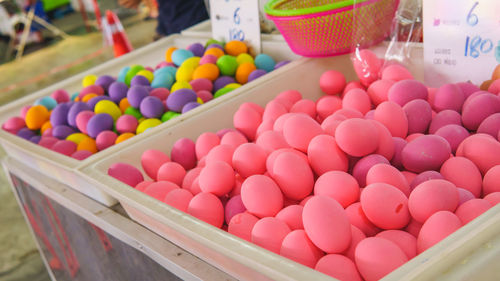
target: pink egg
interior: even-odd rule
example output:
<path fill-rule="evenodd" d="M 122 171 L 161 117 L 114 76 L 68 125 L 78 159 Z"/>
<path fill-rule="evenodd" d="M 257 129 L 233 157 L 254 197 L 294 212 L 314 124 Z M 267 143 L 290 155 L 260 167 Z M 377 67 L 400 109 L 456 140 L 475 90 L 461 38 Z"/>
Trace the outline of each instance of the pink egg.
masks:
<path fill-rule="evenodd" d="M 66 90 L 62 89 L 58 89 L 51 93 L 53 94 L 49 95 L 54 99 L 55 99 L 57 103 L 62 103 L 70 101 L 70 97 Z"/>
<path fill-rule="evenodd" d="M 335 139 L 339 147 L 345 152 L 350 155 L 359 157 L 367 155 L 373 152 L 377 149 L 379 142 L 379 133 L 377 127 L 372 123 L 370 121 L 358 118 L 353 118 L 344 121 L 339 124 L 335 132 Z"/>
<path fill-rule="evenodd" d="M 303 222 L 305 231 L 313 243 L 319 248 L 327 253 L 340 253 L 346 250 L 349 246 L 351 242 L 351 227 L 346 213 L 340 204 L 335 200 L 326 196 L 313 196 L 305 205 L 303 211 Z"/>
<path fill-rule="evenodd" d="M 345 210 L 351 224 L 359 229 L 367 236 L 373 236 L 381 230 L 373 224 L 366 216 L 361 206 L 361 202 L 356 202 L 347 207 Z"/>
<path fill-rule="evenodd" d="M 175 189 L 179 189 L 179 186 L 171 182 L 167 181 L 158 181 L 148 185 L 144 190 L 144 193 L 160 201 L 164 200 L 167 194 Z"/>
<path fill-rule="evenodd" d="M 377 226 L 383 229 L 399 229 L 407 225 L 410 220 L 410 214 L 408 210 L 408 199 L 405 194 L 395 187 L 391 185 L 383 183 L 374 183 L 367 186 L 366 187 L 361 194 L 360 199 L 361 205 L 367 218 Z M 380 202 L 384 202 L 384 204 L 380 204 Z"/>
<path fill-rule="evenodd" d="M 26 124 L 23 118 L 19 117 L 12 117 L 10 118 L 2 124 L 2 129 L 3 129 L 11 133 L 16 134 L 18 131 L 26 126 Z"/>
<path fill-rule="evenodd" d="M 81 90 L 78 96 L 80 99 L 84 97 L 85 95 L 90 94 L 92 93 L 97 95 L 100 96 L 104 95 L 104 90 L 101 86 L 97 85 L 91 85 L 86 87 Z"/>
<path fill-rule="evenodd" d="M 388 93 L 390 88 L 394 85 L 395 81 L 391 80 L 378 80 L 374 82 L 368 87 L 367 92 L 370 98 L 372 103 L 376 106 L 380 105 L 379 104 L 388 100 Z"/>
<path fill-rule="evenodd" d="M 482 189 L 483 195 L 487 195 L 496 192 L 500 192 L 500 165 L 496 165 L 488 170 L 484 176 L 482 185 Z"/>
<path fill-rule="evenodd" d="M 245 208 L 241 198 L 241 195 L 238 195 L 231 197 L 228 201 L 225 206 L 225 220 L 228 225 L 233 217 L 238 214 L 242 213 L 246 211 L 246 208 Z"/>
<path fill-rule="evenodd" d="M 408 120 L 405 112 L 402 107 L 395 103 L 390 101 L 379 104 L 375 110 L 374 118 L 388 128 L 392 136 L 397 137 L 405 138 L 408 133 Z"/>
<path fill-rule="evenodd" d="M 247 212 L 245 212 L 234 215 L 228 225 L 228 232 L 238 237 L 251 242 L 252 230 L 254 226 L 259 220 L 258 218 Z"/>
<path fill-rule="evenodd" d="M 393 137 L 394 149 L 394 153 L 393 157 L 390 162 L 395 167 L 401 170 L 403 169 L 402 158 L 402 151 L 404 147 L 408 143 L 404 139 L 396 137 Z"/>
<path fill-rule="evenodd" d="M 454 212 L 458 205 L 458 192 L 456 186 L 447 180 L 437 180 L 432 180 L 426 181 L 420 184 L 414 189 L 410 195 L 408 202 L 409 211 L 414 219 L 422 223 L 423 223 L 431 216 L 435 213 L 441 211 L 447 211 Z"/>
<path fill-rule="evenodd" d="M 308 116 L 303 114 L 294 114 L 285 121 L 283 128 L 283 135 L 286 141 L 290 146 L 299 150 L 306 153 L 309 143 L 314 137 L 323 133 L 323 131 L 321 127 L 315 120 Z"/>
<path fill-rule="evenodd" d="M 25 118 L 28 111 L 31 107 L 31 105 L 26 105 L 22 107 L 20 111 L 20 116 L 23 118 Z"/>
<path fill-rule="evenodd" d="M 142 173 L 136 168 L 134 166 L 124 163 L 113 163 L 108 170 L 108 175 L 117 179 L 133 187 L 137 186 L 136 185 L 144 180 Z"/>
<path fill-rule="evenodd" d="M 484 199 L 488 201 L 493 206 L 494 206 L 500 203 L 500 192 L 494 192 L 485 196 Z"/>
<path fill-rule="evenodd" d="M 77 147 L 75 142 L 64 140 L 58 140 L 51 148 L 52 150 L 65 155 L 67 156 L 71 156 L 76 150 Z"/>
<path fill-rule="evenodd" d="M 444 110 L 440 112 L 432 119 L 432 120 L 429 127 L 429 132 L 430 134 L 434 134 L 440 128 L 450 124 L 460 125 L 461 126 L 462 125 L 461 118 L 460 114 L 458 112 L 451 110 Z"/>
<path fill-rule="evenodd" d="M 259 246 L 264 248 L 277 254 L 279 254 L 283 240 L 291 231 L 289 227 L 286 224 L 286 223 L 276 218 L 270 217 L 266 217 L 259 220 L 254 226 L 251 233 L 251 241 Z"/>
<path fill-rule="evenodd" d="M 317 114 L 316 109 L 316 105 L 314 101 L 306 99 L 302 99 L 294 104 L 290 110 L 290 113 L 303 113 L 309 116 L 314 119 L 315 119 Z"/>
<path fill-rule="evenodd" d="M 479 169 L 484 175 L 488 170 L 497 165 L 500 165 L 500 142 L 492 138 L 488 135 L 477 134 L 469 137 L 465 139 L 457 149 L 456 155 L 465 157 L 472 161 Z M 462 146 L 462 149 L 459 147 Z"/>
<path fill-rule="evenodd" d="M 153 149 L 149 149 L 149 150 L 144 151 L 141 157 L 141 164 L 143 168 L 143 169 L 149 177 L 156 180 L 157 179 L 158 169 L 165 163 L 170 162 L 170 158 L 164 152 L 157 150 Z"/>
<path fill-rule="evenodd" d="M 365 87 L 359 82 L 361 81 L 351 81 L 347 83 L 343 91 L 342 96 L 349 91 L 356 88 L 360 89 L 364 89 L 365 91 Z"/>
<path fill-rule="evenodd" d="M 357 247 L 355 253 L 355 258 L 357 267 L 362 277 L 367 281 L 377 281 L 408 261 L 408 258 L 404 252 L 395 243 L 383 238 L 373 237 L 369 237 L 360 242 Z"/>
<path fill-rule="evenodd" d="M 234 171 L 232 167 L 225 162 L 221 161 L 218 161 L 209 163 L 201 170 L 199 177 L 199 183 L 200 187 L 203 192 L 209 192 L 214 194 L 217 196 L 221 196 L 227 194 L 234 187 L 235 181 Z"/>
<path fill-rule="evenodd" d="M 463 225 L 468 223 L 487 211 L 492 207 L 492 204 L 488 201 L 484 199 L 473 199 L 465 202 L 459 206 L 455 212 L 456 216 L 459 218 Z"/>
<path fill-rule="evenodd" d="M 98 150 L 100 151 L 105 149 L 115 144 L 116 140 L 118 136 L 115 132 L 107 130 L 99 133 L 96 138 L 96 145 Z"/>
<path fill-rule="evenodd" d="M 209 63 L 214 64 L 216 63 L 218 58 L 216 56 L 212 55 L 205 55 L 203 56 L 202 56 L 199 62 L 200 66 L 201 65 Z"/>
<path fill-rule="evenodd" d="M 262 121 L 262 117 L 260 113 L 250 108 L 246 107 L 240 107 L 236 112 L 233 117 L 233 123 L 234 127 L 245 135 L 249 139 L 253 141 L 256 136 L 256 132 L 258 127 Z"/>
<path fill-rule="evenodd" d="M 48 136 L 42 136 L 38 144 L 39 145 L 46 148 L 50 149 L 55 143 L 59 141 L 60 140 L 54 137 Z"/>
<path fill-rule="evenodd" d="M 120 116 L 116 121 L 115 126 L 116 130 L 121 134 L 126 133 L 135 133 L 138 125 L 138 121 L 134 116 L 125 114 L 125 115 Z M 78 121 L 78 116 L 77 118 L 77 123 Z"/>
<path fill-rule="evenodd" d="M 314 195 L 320 195 L 327 196 L 335 200 L 342 205 L 343 208 L 346 208 L 353 203 L 359 200 L 360 191 L 358 183 L 354 177 L 349 174 L 345 172 L 339 171 L 329 171 L 320 176 L 316 181 L 314 188 Z"/>
<path fill-rule="evenodd" d="M 171 153 L 171 160 L 180 164 L 186 170 L 192 169 L 196 166 L 197 162 L 196 154 L 195 149 L 195 143 L 191 139 L 187 138 L 181 138 L 175 142 L 172 148 Z"/>
<path fill-rule="evenodd" d="M 199 176 L 194 179 L 192 184 L 189 190 L 193 195 L 196 195 L 202 192 L 200 187 L 199 184 Z"/>
<path fill-rule="evenodd" d="M 447 140 L 451 148 L 451 153 L 455 153 L 460 143 L 470 135 L 468 131 L 463 127 L 459 125 L 451 124 L 442 127 L 435 132 L 435 136 L 436 135 L 440 136 Z"/>
<path fill-rule="evenodd" d="M 192 186 L 194 181 L 199 175 L 201 173 L 202 167 L 196 167 L 196 168 L 189 170 L 184 177 L 181 187 L 185 189 L 190 190 Z"/>
<path fill-rule="evenodd" d="M 419 233 L 417 240 L 417 253 L 421 253 L 431 247 L 445 238 L 452 233 L 459 229 L 462 225 L 461 221 L 456 215 L 449 211 L 440 211 L 435 213 L 425 221 Z"/>
<path fill-rule="evenodd" d="M 283 196 L 277 184 L 269 177 L 262 175 L 255 175 L 246 179 L 241 186 L 241 196 L 244 206 L 249 212 L 258 217 L 274 216 L 283 208 Z"/>
<path fill-rule="evenodd" d="M 77 127 L 82 133 L 87 134 L 87 125 L 89 121 L 95 114 L 94 112 L 90 111 L 82 111 L 76 115 L 76 119 L 75 120 Z"/>
<path fill-rule="evenodd" d="M 302 264 L 309 267 L 314 268 L 319 259 L 324 256 L 324 253 L 314 245 L 308 237 L 304 230 L 300 229 L 298 230 L 294 230 L 287 234 L 287 236 L 283 239 L 282 244 L 280 251 L 280 255 Z"/>
<path fill-rule="evenodd" d="M 265 107 L 264 112 L 262 117 L 263 121 L 265 121 L 269 120 L 273 122 L 282 115 L 288 113 L 288 111 L 285 107 L 281 102 L 275 100 L 271 100 Z"/>
<path fill-rule="evenodd" d="M 488 88 L 488 91 L 491 93 L 495 94 L 499 94 L 500 92 L 500 79 L 497 79 L 493 81 Z"/>
<path fill-rule="evenodd" d="M 352 174 L 357 181 L 359 183 L 360 187 L 365 187 L 366 183 L 367 174 L 368 172 L 374 165 L 382 163 L 385 164 L 389 164 L 389 161 L 384 157 L 380 155 L 376 154 L 372 154 L 362 158 L 353 166 L 352 170 Z"/>
<path fill-rule="evenodd" d="M 435 95 L 433 105 L 432 103 L 433 109 L 439 112 L 443 110 L 453 110 L 461 113 L 462 106 L 465 100 L 465 96 L 462 91 L 460 87 L 455 84 L 443 84 L 437 91 Z"/>
<path fill-rule="evenodd" d="M 400 247 L 409 259 L 411 259 L 416 256 L 417 246 L 417 241 L 416 237 L 407 232 L 400 230 L 387 230 L 377 234 L 376 237 L 386 239 L 394 243 Z"/>
<path fill-rule="evenodd" d="M 222 227 L 224 220 L 224 208 L 219 198 L 211 193 L 202 192 L 197 194 L 193 197 L 189 203 L 187 211 L 189 214 L 197 218 L 218 228 Z"/>
<path fill-rule="evenodd" d="M 159 181 L 169 181 L 176 184 L 176 185 L 181 186 L 183 181 L 183 179 L 186 174 L 186 170 L 179 164 L 175 162 L 166 162 L 160 165 L 158 169 L 156 179 Z"/>
<path fill-rule="evenodd" d="M 214 147 L 220 144 L 220 139 L 215 133 L 209 132 L 205 132 L 198 137 L 195 144 L 195 152 L 198 160 L 202 158 L 207 155 L 210 150 Z"/>
<path fill-rule="evenodd" d="M 196 92 L 197 97 L 199 98 L 205 103 L 213 99 L 214 98 L 211 92 L 205 90 L 201 90 Z"/>
<path fill-rule="evenodd" d="M 326 135 L 318 135 L 312 139 L 309 145 L 307 152 L 310 164 L 312 168 L 317 175 L 321 175 L 329 171 L 337 170 L 346 172 L 348 167 L 348 160 L 346 154 L 340 149 L 335 140 L 332 136 Z"/>
<path fill-rule="evenodd" d="M 303 153 L 299 151 L 292 148 L 282 148 L 284 149 L 279 149 L 275 151 L 274 151 L 268 156 L 266 160 L 266 164 L 267 172 L 272 176 L 274 175 L 273 171 L 274 167 L 274 163 L 279 154 L 283 152 L 290 152 L 295 154 L 300 157 L 301 157 L 307 164 L 308 160 L 307 156 Z"/>
<path fill-rule="evenodd" d="M 274 122 L 273 129 L 274 131 L 282 133 L 285 123 L 290 117 L 296 115 L 292 113 L 287 113 L 282 115 Z"/>
<path fill-rule="evenodd" d="M 475 166 L 473 162 L 466 158 L 462 157 L 451 157 L 443 164 L 440 170 L 441 175 L 447 180 L 451 182 L 457 186 L 465 189 L 469 191 L 477 198 L 481 195 L 482 183 L 482 177 L 479 169 Z"/>
<path fill-rule="evenodd" d="M 480 88 L 473 84 L 469 82 L 460 82 L 462 83 L 458 83 L 455 85 L 459 86 L 463 93 L 465 97 L 466 98 L 467 98 L 474 93 L 480 91 Z"/>
<path fill-rule="evenodd" d="M 232 166 L 232 157 L 234 152 L 234 148 L 232 146 L 228 145 L 217 145 L 210 150 L 206 156 L 206 162 L 207 164 L 211 162 L 219 161 L 223 161 L 227 163 L 231 166 Z"/>
<path fill-rule="evenodd" d="M 315 267 L 316 270 L 328 275 L 339 280 L 352 281 L 363 281 L 353 261 L 345 256 L 337 254 L 329 254 L 322 257 L 317 263 Z"/>
<path fill-rule="evenodd" d="M 404 105 L 403 108 L 404 111 L 408 120 L 408 134 L 419 133 L 426 133 L 432 119 L 432 111 L 431 107 L 427 101 L 420 99 L 416 99 L 418 100 L 413 100 Z"/>
<path fill-rule="evenodd" d="M 291 152 L 283 152 L 278 155 L 274 161 L 272 172 L 272 176 L 273 178 L 279 186 L 284 195 L 288 198 L 295 200 L 300 200 L 306 197 L 312 192 L 314 183 L 314 175 L 307 161 L 304 161 L 304 159 L 296 154 Z"/>
<path fill-rule="evenodd" d="M 167 98 L 170 93 L 170 92 L 168 89 L 164 88 L 156 88 L 150 91 L 149 95 L 152 96 L 159 98 L 162 101 L 164 102 Z"/>
<path fill-rule="evenodd" d="M 373 82 L 379 79 L 379 73 L 381 69 L 382 65 L 381 61 L 372 51 L 367 49 L 363 49 L 355 53 L 351 58 L 353 65 L 355 71 L 362 84 L 365 86 L 369 86 Z"/>
<path fill-rule="evenodd" d="M 428 100 L 428 90 L 426 86 L 422 83 L 416 80 L 404 80 L 395 83 L 389 90 L 388 95 L 388 101 L 394 102 L 402 107 L 407 103 L 413 100 L 419 99 Z"/>
<path fill-rule="evenodd" d="M 480 94 L 476 96 L 470 96 L 466 102 L 463 106 L 462 113 L 462 120 L 464 127 L 470 130 L 477 130 L 482 121 L 491 115 L 500 112 L 500 98 L 490 93 Z"/>
<path fill-rule="evenodd" d="M 404 229 L 404 230 L 415 237 L 418 237 L 418 235 L 423 224 L 419 222 L 412 218 L 410 221 L 410 222 Z"/>
<path fill-rule="evenodd" d="M 424 182 L 427 181 L 435 179 L 440 179 L 444 180 L 445 178 L 439 172 L 435 171 L 425 171 L 415 176 L 414 176 L 412 180 L 408 182 L 410 182 L 410 188 L 413 190 L 415 187 Z"/>
<path fill-rule="evenodd" d="M 484 119 L 481 123 L 477 130 L 477 133 L 481 133 L 488 134 L 495 138 L 497 137 L 500 132 L 500 113 L 495 113 Z"/>
<path fill-rule="evenodd" d="M 277 132 L 273 131 L 267 131 L 259 135 L 256 141 L 256 144 L 263 148 L 263 149 L 269 154 L 276 150 L 283 148 L 288 148 L 290 147 L 283 137 L 282 133 Z"/>
<path fill-rule="evenodd" d="M 394 157 L 395 149 L 394 141 L 390 131 L 381 123 L 375 120 L 369 120 L 374 124 L 375 124 L 379 132 L 379 143 L 378 147 L 375 151 L 374 154 L 379 154 L 383 156 L 387 159 L 391 159 Z"/>
<path fill-rule="evenodd" d="M 470 200 L 475 198 L 475 197 L 470 191 L 463 188 L 456 187 L 459 193 L 459 202 L 458 204 L 459 206 L 464 203 Z"/>
<path fill-rule="evenodd" d="M 221 137 L 220 144 L 223 145 L 229 145 L 236 149 L 241 145 L 246 143 L 248 142 L 245 136 L 241 133 L 237 131 L 233 131 L 225 134 Z"/>
<path fill-rule="evenodd" d="M 244 178 L 246 178 L 252 175 L 263 174 L 266 170 L 266 161 L 268 153 L 260 146 L 256 144 L 252 143 L 245 143 L 236 148 L 233 155 L 232 161 L 234 169 Z"/>
<path fill-rule="evenodd" d="M 292 230 L 301 229 L 305 228 L 303 226 L 302 218 L 303 206 L 301 205 L 292 204 L 284 208 L 276 214 L 276 218 L 281 220 L 285 222 L 290 228 Z"/>
<path fill-rule="evenodd" d="M 144 192 L 144 191 L 150 184 L 154 183 L 153 181 L 145 180 L 139 183 L 135 186 L 135 189 L 139 191 Z"/>
<path fill-rule="evenodd" d="M 374 183 L 385 183 L 395 187 L 408 197 L 410 194 L 410 186 L 406 180 L 406 179 L 402 173 L 394 167 L 390 165 L 386 164 L 376 164 L 369 169 L 366 178 L 366 184 L 370 185 Z"/>
<path fill-rule="evenodd" d="M 345 94 L 342 100 L 342 108 L 347 108 L 354 109 L 358 111 L 364 115 L 365 114 L 371 109 L 371 102 L 369 97 L 366 91 L 362 89 L 353 89 L 351 90 Z"/>
<path fill-rule="evenodd" d="M 350 108 L 343 108 L 336 111 L 336 112 L 331 115 L 331 117 L 336 119 L 343 120 L 353 118 L 362 118 L 364 117 L 362 113 L 357 110 Z"/>
<path fill-rule="evenodd" d="M 342 100 L 337 96 L 323 96 L 316 101 L 316 111 L 320 119 L 323 120 L 329 116 L 342 107 Z"/>
<path fill-rule="evenodd" d="M 408 69 L 407 70 L 404 66 L 397 64 L 393 64 L 386 67 L 382 70 L 382 73 L 381 78 L 384 79 L 396 81 L 414 79 L 414 78 Z"/>
<path fill-rule="evenodd" d="M 405 168 L 414 172 L 422 172 L 428 170 L 438 170 L 441 166 L 450 156 L 451 148 L 446 139 L 436 135 L 424 135 L 426 136 L 421 136 L 410 142 L 403 148 L 402 155 L 402 161 Z"/>
<path fill-rule="evenodd" d="M 194 91 L 196 92 L 201 91 L 201 90 L 210 92 L 213 90 L 213 86 L 212 82 L 208 79 L 204 78 L 199 78 L 197 79 L 191 80 L 189 83 Z"/>
<path fill-rule="evenodd" d="M 83 160 L 91 156 L 93 153 L 87 150 L 78 150 L 80 151 L 76 151 L 70 156 L 78 160 Z"/>
<path fill-rule="evenodd" d="M 241 103 L 240 108 L 244 108 L 251 109 L 255 111 L 260 115 L 262 116 L 264 112 L 264 108 L 261 106 L 255 103 L 251 102 L 246 102 L 242 104 Z"/>
<path fill-rule="evenodd" d="M 353 261 L 355 261 L 355 250 L 357 246 L 362 240 L 366 238 L 366 236 L 360 229 L 355 226 L 351 224 L 351 232 L 352 234 L 351 243 L 348 249 L 342 253 L 345 255 L 345 256 Z"/>
<path fill-rule="evenodd" d="M 341 115 L 340 116 L 342 117 L 340 121 L 336 116 L 330 115 L 322 122 L 321 126 L 325 133 L 329 135 L 334 137 L 336 129 L 341 122 L 347 119 L 345 116 Z"/>
<path fill-rule="evenodd" d="M 260 135 L 261 135 L 265 132 L 274 130 L 273 129 L 274 123 L 274 121 L 270 120 L 264 120 L 259 126 L 257 129 L 256 134 L 256 138 L 258 139 Z"/>
<path fill-rule="evenodd" d="M 343 90 L 346 85 L 346 79 L 344 75 L 344 74 L 339 71 L 333 70 L 328 70 L 330 71 L 326 71 L 320 76 L 319 83 L 320 87 L 323 92 L 328 95 L 334 95 L 342 93 Z"/>
<path fill-rule="evenodd" d="M 292 105 L 302 99 L 302 95 L 299 91 L 295 90 L 286 90 L 277 95 L 275 99 L 276 100 L 282 101 L 285 100 L 292 104 Z M 287 108 L 288 110 L 291 108 Z"/>
<path fill-rule="evenodd" d="M 420 133 L 413 133 L 415 134 L 411 134 L 407 136 L 405 140 L 408 142 L 410 142 L 422 136 L 424 136 L 424 134 Z"/>

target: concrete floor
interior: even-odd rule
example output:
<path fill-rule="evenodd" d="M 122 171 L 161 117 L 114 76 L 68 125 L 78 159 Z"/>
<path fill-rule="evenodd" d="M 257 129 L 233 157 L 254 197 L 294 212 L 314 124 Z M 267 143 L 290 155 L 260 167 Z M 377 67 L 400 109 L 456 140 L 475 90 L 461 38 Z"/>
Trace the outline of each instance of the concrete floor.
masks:
<path fill-rule="evenodd" d="M 84 27 L 82 19 L 79 13 L 73 13 L 53 22 L 57 26 L 72 36 L 63 40 L 56 38 L 46 47 L 28 54 L 21 59 L 0 65 L 0 105 L 19 98 L 102 63 L 113 58 L 112 48 L 104 47 L 101 33 L 97 31 L 86 33 Z M 0 174 L 0 281 L 41 281 L 50 280 L 32 237 L 2 170 Z M 115 0 L 99 1 L 102 11 L 106 9 L 112 9 L 119 15 L 129 38 L 135 49 L 152 42 L 156 24 L 154 20 L 147 21 L 143 20 L 144 15 L 135 11 L 119 8 Z M 53 71 L 64 65 L 68 66 L 65 70 Z M 92 58 L 82 59 L 92 54 Z M 1 157 L 4 152 L 0 152 Z"/>

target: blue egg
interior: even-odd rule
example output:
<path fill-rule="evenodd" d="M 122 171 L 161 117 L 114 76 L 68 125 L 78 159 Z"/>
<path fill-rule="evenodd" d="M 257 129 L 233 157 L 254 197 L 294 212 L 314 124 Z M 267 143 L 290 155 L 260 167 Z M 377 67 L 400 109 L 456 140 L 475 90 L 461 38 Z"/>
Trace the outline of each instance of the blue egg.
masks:
<path fill-rule="evenodd" d="M 165 88 L 169 89 L 171 88 L 173 84 L 175 79 L 174 78 L 170 73 L 166 72 L 161 72 L 163 73 L 156 74 L 151 84 L 151 87 L 156 88 Z"/>
<path fill-rule="evenodd" d="M 47 96 L 42 98 L 41 98 L 35 101 L 34 105 L 41 105 L 47 108 L 49 111 L 53 109 L 57 106 L 57 102 L 54 98 Z"/>
<path fill-rule="evenodd" d="M 179 66 L 187 59 L 194 56 L 194 55 L 191 51 L 184 49 L 176 49 L 172 54 L 172 59 L 173 63 L 177 66 Z"/>
<path fill-rule="evenodd" d="M 75 92 L 77 93 L 73 93 L 71 96 L 71 101 L 73 101 L 79 96 L 79 92 Z"/>
<path fill-rule="evenodd" d="M 127 67 L 122 68 L 119 73 L 117 79 L 117 81 L 123 82 L 124 84 L 126 76 L 129 70 L 130 70 L 130 66 L 125 66 Z"/>
<path fill-rule="evenodd" d="M 163 67 L 158 69 L 154 71 L 154 76 L 155 76 L 161 73 L 168 73 L 174 77 L 176 76 L 177 68 L 176 68 L 172 66 L 166 66 L 168 67 Z"/>
<path fill-rule="evenodd" d="M 276 63 L 275 62 L 273 58 L 266 54 L 260 54 L 256 56 L 254 62 L 257 68 L 265 70 L 267 72 L 271 72 L 274 68 Z"/>

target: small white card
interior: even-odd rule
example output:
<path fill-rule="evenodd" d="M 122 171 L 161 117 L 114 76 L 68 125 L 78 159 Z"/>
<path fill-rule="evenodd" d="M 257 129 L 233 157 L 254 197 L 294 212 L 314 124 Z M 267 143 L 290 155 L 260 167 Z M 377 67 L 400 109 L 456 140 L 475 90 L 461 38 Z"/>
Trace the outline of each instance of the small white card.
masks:
<path fill-rule="evenodd" d="M 470 81 L 478 85 L 487 80 L 491 79 L 491 75 L 496 65 L 500 64 L 500 0 L 424 0 L 423 5 L 424 33 L 424 58 L 425 80 L 427 85 L 436 87 L 446 83 Z"/>
<path fill-rule="evenodd" d="M 259 14 L 259 2 L 255 0 L 210 0 L 211 19 L 212 29 L 212 35 L 214 39 L 226 41 L 237 40 L 246 42 L 251 48 L 254 54 L 261 52 L 261 40 Z"/>

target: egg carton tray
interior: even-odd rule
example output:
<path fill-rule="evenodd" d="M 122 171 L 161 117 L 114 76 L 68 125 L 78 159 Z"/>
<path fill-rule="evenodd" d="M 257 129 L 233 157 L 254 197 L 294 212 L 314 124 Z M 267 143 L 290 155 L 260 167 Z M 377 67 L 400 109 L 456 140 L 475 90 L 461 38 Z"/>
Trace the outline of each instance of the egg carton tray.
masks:
<path fill-rule="evenodd" d="M 50 150 L 30 142 L 8 132 L 0 129 L 0 143 L 8 155 L 53 178 L 64 183 L 91 198 L 107 206 L 111 206 L 117 203 L 117 200 L 104 191 L 90 184 L 76 173 L 76 169 L 94 162 L 102 152 L 97 153 L 81 161 Z M 165 53 L 168 47 L 174 46 L 185 49 L 190 44 L 198 42 L 205 43 L 210 37 L 193 37 L 175 34 L 102 64 L 89 70 L 62 81 L 1 107 L 0 112 L 0 123 L 3 124 L 9 117 L 19 116 L 22 106 L 33 104 L 38 99 L 49 95 L 57 89 L 64 89 L 70 93 L 81 90 L 81 82 L 84 77 L 90 74 L 101 75 L 110 75 L 117 76 L 122 67 L 138 64 L 153 67 L 164 59 Z M 263 42 L 262 51 L 271 56 L 277 61 L 298 59 L 297 55 L 290 51 L 285 43 L 275 42 Z M 141 138 L 147 138 L 155 135 L 164 128 L 181 121 L 177 117 L 141 134 Z M 184 120 L 203 111 L 206 106 L 213 105 L 224 101 L 226 97 L 220 97 L 209 102 L 182 115 Z M 255 86 L 260 82 L 253 81 L 231 92 L 230 96 L 237 95 Z M 132 138 L 113 146 L 118 151 L 134 143 L 139 136 Z M 269 79 L 265 75 L 256 81 Z"/>
<path fill-rule="evenodd" d="M 213 104 L 200 114 L 169 127 L 150 138 L 143 138 L 139 141 L 115 154 L 110 154 L 101 160 L 82 168 L 80 172 L 89 178 L 91 183 L 116 197 L 132 219 L 240 280 L 332 280 L 323 274 L 289 260 L 241 239 L 154 199 L 107 175 L 108 167 L 117 162 L 126 162 L 142 170 L 140 160 L 142 152 L 148 149 L 156 149 L 169 153 L 175 141 L 183 137 L 195 140 L 202 132 L 215 131 L 232 126 L 232 116 L 243 102 L 252 102 L 264 105 L 282 91 L 292 89 L 300 91 L 304 98 L 315 100 L 321 96 L 318 80 L 321 73 L 330 69 L 335 69 L 344 73 L 349 80 L 355 77 L 348 55 L 322 59 L 303 58 L 282 71 L 271 74 L 272 79 L 260 81 L 259 85 L 241 94 L 230 97 L 223 103 Z M 500 269 L 496 265 L 500 252 L 500 206 L 496 206 L 434 246 L 386 276 L 384 280 L 490 280 L 499 274 Z M 422 57 L 422 48 L 415 48 L 412 56 L 418 62 Z M 422 79 L 422 71 L 410 68 L 418 79 Z M 421 63 L 413 64 L 421 67 Z"/>

